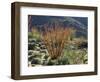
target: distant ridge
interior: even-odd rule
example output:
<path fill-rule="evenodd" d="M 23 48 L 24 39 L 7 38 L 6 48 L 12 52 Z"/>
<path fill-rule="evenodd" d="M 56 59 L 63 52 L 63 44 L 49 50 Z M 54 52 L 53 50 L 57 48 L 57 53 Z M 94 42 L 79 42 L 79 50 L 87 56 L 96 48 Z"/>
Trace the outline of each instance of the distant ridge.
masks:
<path fill-rule="evenodd" d="M 87 37 L 87 32 L 88 26 L 87 22 L 88 24 L 88 18 L 86 17 L 69 17 L 55 16 L 42 16 L 32 15 L 31 18 L 31 28 L 29 28 L 29 31 L 32 27 L 36 27 L 38 30 L 43 29 L 44 25 L 47 24 L 51 24 L 57 22 L 62 23 L 64 27 L 73 27 L 76 31 L 76 36 L 78 37 L 82 36 Z"/>

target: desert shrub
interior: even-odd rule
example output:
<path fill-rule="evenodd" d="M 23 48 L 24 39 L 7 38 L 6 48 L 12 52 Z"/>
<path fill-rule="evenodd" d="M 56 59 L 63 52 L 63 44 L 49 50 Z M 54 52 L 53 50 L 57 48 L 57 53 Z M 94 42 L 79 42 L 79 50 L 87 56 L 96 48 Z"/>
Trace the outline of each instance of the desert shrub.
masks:
<path fill-rule="evenodd" d="M 58 65 L 65 65 L 69 64 L 69 62 L 67 57 L 64 53 L 63 56 L 61 56 L 58 60 Z"/>
<path fill-rule="evenodd" d="M 70 50 L 66 49 L 68 50 L 64 50 L 64 56 L 65 54 L 69 62 L 69 64 L 82 64 L 87 63 L 87 50 L 86 49 L 84 50 L 78 49 L 80 50 Z"/>
<path fill-rule="evenodd" d="M 31 32 L 28 32 L 28 39 L 33 38 L 33 37 Z"/>
<path fill-rule="evenodd" d="M 40 34 L 36 28 L 32 28 L 30 33 L 29 31 L 28 34 L 28 38 L 30 38 L 28 39 L 33 38 L 37 40 L 40 40 Z"/>
<path fill-rule="evenodd" d="M 72 31 L 71 28 L 65 27 L 62 26 L 57 23 L 53 25 L 45 25 L 44 30 L 43 34 L 42 32 L 42 38 L 41 36 L 42 40 L 46 46 L 46 47 L 51 58 L 52 59 L 56 59 L 60 56 L 62 55 L 62 51 L 66 42 L 68 41 L 69 36 L 70 36 Z"/>

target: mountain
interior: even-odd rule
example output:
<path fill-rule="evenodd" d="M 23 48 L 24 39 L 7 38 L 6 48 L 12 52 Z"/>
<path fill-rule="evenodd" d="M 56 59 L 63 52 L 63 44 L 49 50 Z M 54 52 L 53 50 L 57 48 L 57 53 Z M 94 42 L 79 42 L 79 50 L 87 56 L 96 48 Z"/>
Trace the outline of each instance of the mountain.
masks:
<path fill-rule="evenodd" d="M 30 20 L 31 24 L 30 22 L 31 25 L 29 29 L 29 32 L 31 28 L 34 27 L 36 27 L 39 31 L 40 29 L 43 30 L 44 25 L 47 24 L 49 25 L 50 23 L 50 25 L 55 23 L 56 22 L 61 23 L 64 27 L 68 28 L 66 27 L 73 27 L 76 31 L 76 36 L 78 37 L 82 36 L 87 37 L 88 22 L 88 18 L 86 17 L 74 17 L 60 16 L 45 16 L 31 15 L 31 22 Z"/>

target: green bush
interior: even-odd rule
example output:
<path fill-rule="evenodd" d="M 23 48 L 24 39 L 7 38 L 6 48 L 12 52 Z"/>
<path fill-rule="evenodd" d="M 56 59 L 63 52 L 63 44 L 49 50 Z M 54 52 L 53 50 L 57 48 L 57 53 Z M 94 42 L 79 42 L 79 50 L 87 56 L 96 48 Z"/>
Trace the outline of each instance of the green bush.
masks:
<path fill-rule="evenodd" d="M 35 40 L 40 40 L 40 34 L 37 32 L 31 33 L 33 32 L 28 32 L 28 36 L 29 40 L 31 38 L 37 39 Z"/>
<path fill-rule="evenodd" d="M 87 63 L 87 52 L 81 49 L 82 50 L 78 49 L 80 50 L 64 50 L 64 56 L 65 54 L 69 62 L 69 64 L 83 64 Z"/>

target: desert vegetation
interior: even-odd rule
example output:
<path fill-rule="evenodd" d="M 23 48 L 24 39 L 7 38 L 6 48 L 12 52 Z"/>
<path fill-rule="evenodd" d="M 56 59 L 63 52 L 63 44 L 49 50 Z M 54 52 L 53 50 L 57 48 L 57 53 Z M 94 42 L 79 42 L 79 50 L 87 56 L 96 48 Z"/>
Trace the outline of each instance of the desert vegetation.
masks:
<path fill-rule="evenodd" d="M 76 29 L 75 29 L 72 27 L 65 27 L 64 25 L 57 22 L 55 22 L 51 24 L 46 23 L 48 24 L 43 25 L 43 28 L 38 30 L 36 26 L 32 26 L 32 27 L 28 33 L 28 66 L 40 66 L 57 65 L 65 65 L 82 64 L 86 64 L 88 63 L 88 59 L 87 48 L 88 47 L 87 38 L 83 36 L 79 37 L 76 37 Z"/>
<path fill-rule="evenodd" d="M 51 58 L 52 59 L 56 59 L 62 55 L 62 51 L 66 42 L 67 42 L 69 37 L 71 34 L 71 29 L 69 28 L 60 27 L 60 25 L 55 24 L 53 27 L 52 25 L 48 27 L 49 26 L 45 26 L 44 32 L 43 32 L 41 37 L 43 42 L 45 45 Z"/>

